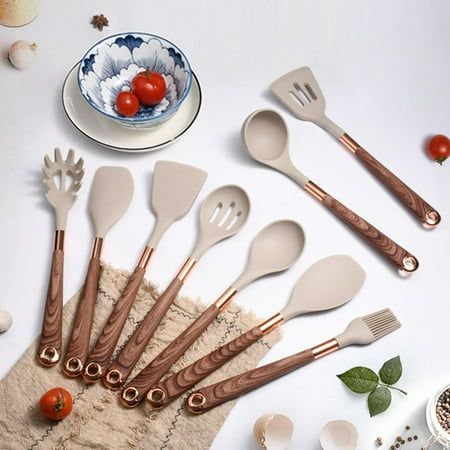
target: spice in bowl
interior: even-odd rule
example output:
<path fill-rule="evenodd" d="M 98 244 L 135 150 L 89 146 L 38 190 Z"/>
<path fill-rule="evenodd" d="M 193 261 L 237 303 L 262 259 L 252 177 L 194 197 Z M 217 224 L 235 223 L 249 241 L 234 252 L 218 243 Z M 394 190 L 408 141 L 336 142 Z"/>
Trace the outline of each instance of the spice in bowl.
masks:
<path fill-rule="evenodd" d="M 436 414 L 438 422 L 445 431 L 450 434 L 450 388 L 447 388 L 439 397 L 436 403 Z"/>

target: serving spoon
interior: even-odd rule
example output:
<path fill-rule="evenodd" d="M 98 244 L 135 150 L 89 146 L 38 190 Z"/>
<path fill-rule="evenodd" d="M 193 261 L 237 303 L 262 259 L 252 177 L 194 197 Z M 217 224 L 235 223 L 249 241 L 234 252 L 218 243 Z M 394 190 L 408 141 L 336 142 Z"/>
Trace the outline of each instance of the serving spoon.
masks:
<path fill-rule="evenodd" d="M 95 173 L 90 192 L 89 203 L 89 211 L 95 230 L 95 236 L 85 282 L 78 303 L 64 360 L 63 371 L 68 377 L 76 377 L 81 375 L 88 352 L 90 335 L 94 314 L 100 271 L 100 259 L 105 237 L 111 228 L 126 212 L 133 196 L 134 186 L 131 174 L 125 167 L 101 166 Z"/>
<path fill-rule="evenodd" d="M 273 168 L 283 173 L 295 181 L 317 200 L 330 210 L 333 214 L 369 243 L 380 254 L 399 269 L 400 273 L 407 274 L 416 270 L 420 264 L 414 256 L 344 205 L 327 193 L 296 168 L 290 159 L 288 147 L 288 129 L 284 120 L 277 112 L 270 110 L 258 110 L 251 114 L 243 123 L 241 134 L 244 147 L 251 157 L 262 164 Z"/>
<path fill-rule="evenodd" d="M 136 267 L 131 275 L 127 284 L 109 317 L 107 322 L 86 360 L 83 376 L 86 382 L 91 383 L 100 379 L 107 368 L 129 313 L 144 277 L 152 255 L 157 247 L 163 235 L 172 224 L 181 219 L 189 212 L 207 177 L 207 173 L 202 170 L 188 165 L 167 161 L 159 161 L 155 164 L 152 187 L 152 207 L 156 216 L 156 220 L 148 242 L 143 251 Z"/>
<path fill-rule="evenodd" d="M 131 380 L 122 392 L 120 398 L 123 404 L 128 407 L 136 407 L 147 393 L 167 372 L 170 368 L 213 321 L 230 303 L 235 297 L 238 292 L 257 279 L 269 274 L 286 270 L 296 262 L 304 248 L 304 233 L 301 227 L 295 222 L 288 220 L 282 220 L 270 224 L 261 230 L 255 237 L 251 247 L 250 258 L 245 269 L 241 274 L 219 297 L 213 304 L 209 307 L 184 331 L 140 372 L 136 377 Z"/>
<path fill-rule="evenodd" d="M 267 320 L 176 373 L 165 379 L 149 391 L 147 398 L 153 408 L 158 409 L 164 407 L 180 395 L 216 370 L 267 334 L 291 319 L 301 315 L 320 312 L 338 307 L 350 301 L 362 287 L 365 279 L 365 273 L 361 266 L 348 255 L 334 255 L 319 260 L 307 269 L 300 277 L 296 283 L 290 299 L 285 307 Z"/>
<path fill-rule="evenodd" d="M 105 385 L 112 389 L 120 388 L 127 379 L 148 343 L 154 334 L 158 326 L 183 285 L 187 277 L 206 251 L 219 242 L 234 235 L 241 230 L 247 220 L 250 209 L 250 202 L 248 196 L 242 188 L 232 185 L 225 185 L 211 192 L 203 202 L 200 213 L 200 232 L 195 247 L 174 278 L 142 321 L 126 344 L 122 349 L 116 359 L 112 362 L 103 379 Z"/>

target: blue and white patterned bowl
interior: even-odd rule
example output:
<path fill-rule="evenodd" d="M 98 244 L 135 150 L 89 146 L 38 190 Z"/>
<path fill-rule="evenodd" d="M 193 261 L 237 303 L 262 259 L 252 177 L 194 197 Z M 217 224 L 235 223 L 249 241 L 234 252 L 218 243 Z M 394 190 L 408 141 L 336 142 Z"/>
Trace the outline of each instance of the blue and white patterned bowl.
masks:
<path fill-rule="evenodd" d="M 192 73 L 190 65 L 185 55 L 179 48 L 169 41 L 159 36 L 140 32 L 128 32 L 110 36 L 100 41 L 90 48 L 81 61 L 78 70 L 78 83 L 82 94 L 88 103 L 100 113 L 116 121 L 125 127 L 139 130 L 152 128 L 161 124 L 173 116 L 186 98 L 190 90 L 192 82 Z M 135 75 L 145 69 L 149 69 L 161 73 L 166 81 L 166 94 L 162 102 L 154 106 L 146 106 L 142 105 L 138 113 L 132 117 L 121 116 L 115 109 L 115 100 L 119 92 L 123 90 L 130 90 L 131 81 Z"/>

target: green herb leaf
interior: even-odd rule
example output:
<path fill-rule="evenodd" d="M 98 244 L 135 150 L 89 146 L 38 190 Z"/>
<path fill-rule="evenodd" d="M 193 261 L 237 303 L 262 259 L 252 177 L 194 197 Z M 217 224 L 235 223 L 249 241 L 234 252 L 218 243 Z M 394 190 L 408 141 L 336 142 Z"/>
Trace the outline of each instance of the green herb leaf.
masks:
<path fill-rule="evenodd" d="M 356 393 L 366 393 L 371 392 L 378 386 L 379 380 L 378 376 L 375 372 L 370 369 L 365 367 L 357 366 L 337 376 L 349 389 Z"/>
<path fill-rule="evenodd" d="M 400 378 L 402 374 L 402 366 L 401 361 L 399 355 L 385 362 L 379 372 L 380 377 L 382 381 L 386 384 L 391 385 L 395 384 Z"/>
<path fill-rule="evenodd" d="M 368 399 L 368 405 L 370 416 L 372 417 L 385 411 L 390 406 L 391 402 L 391 393 L 389 389 L 385 387 L 377 387 L 374 391 L 369 394 Z"/>

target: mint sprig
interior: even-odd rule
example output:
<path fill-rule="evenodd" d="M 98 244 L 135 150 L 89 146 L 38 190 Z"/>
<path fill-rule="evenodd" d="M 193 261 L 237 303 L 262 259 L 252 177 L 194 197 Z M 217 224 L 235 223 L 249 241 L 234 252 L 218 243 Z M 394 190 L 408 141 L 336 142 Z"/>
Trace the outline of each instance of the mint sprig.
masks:
<path fill-rule="evenodd" d="M 392 389 L 396 390 L 407 396 L 407 392 L 393 385 L 398 382 L 402 374 L 402 365 L 399 355 L 385 362 L 377 374 L 369 368 L 361 366 L 354 367 L 343 373 L 336 376 L 352 391 L 359 394 L 369 393 L 367 402 L 371 418 L 372 417 L 385 411 L 389 408 L 392 399 L 391 392 Z"/>

